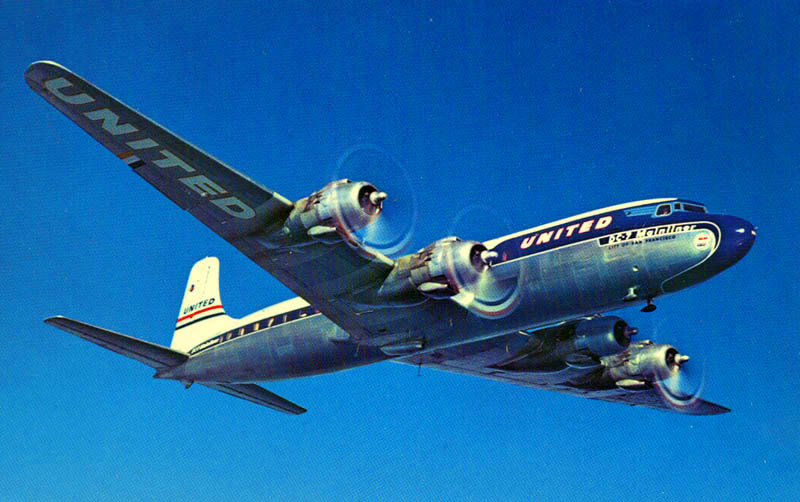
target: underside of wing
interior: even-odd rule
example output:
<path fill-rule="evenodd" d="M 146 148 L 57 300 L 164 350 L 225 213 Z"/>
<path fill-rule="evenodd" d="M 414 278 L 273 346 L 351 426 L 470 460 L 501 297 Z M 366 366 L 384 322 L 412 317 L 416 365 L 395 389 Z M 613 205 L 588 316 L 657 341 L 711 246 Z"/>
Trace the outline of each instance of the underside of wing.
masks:
<path fill-rule="evenodd" d="M 170 368 L 183 363 L 188 359 L 188 355 L 163 346 L 108 330 L 61 316 L 46 318 L 45 323 L 73 334 L 117 353 L 136 360 L 156 369 Z"/>
<path fill-rule="evenodd" d="M 42 61 L 31 64 L 25 74 L 26 83 L 35 91 L 128 165 L 136 173 L 182 208 L 190 213 L 359 340 L 370 338 L 369 324 L 358 319 L 359 309 L 351 300 L 353 293 L 378 287 L 391 269 L 394 262 L 379 253 L 370 251 L 353 238 L 354 230 L 371 222 L 380 210 L 380 204 L 386 196 L 367 183 L 334 182 L 295 204 L 211 156 L 57 63 Z"/>
<path fill-rule="evenodd" d="M 559 335 L 568 324 L 563 324 L 540 336 L 535 333 L 516 332 L 490 339 L 403 358 L 399 362 L 481 377 L 522 386 L 561 392 L 587 398 L 694 415 L 710 415 L 730 412 L 728 408 L 701 399 L 697 396 L 676 393 L 652 374 L 645 372 L 633 378 L 622 377 L 627 365 L 635 364 L 639 368 L 645 360 L 655 360 L 652 354 L 670 356 L 671 346 L 657 345 L 648 341 L 632 343 L 622 352 L 604 357 L 595 357 L 585 351 L 566 353 L 559 348 L 559 344 L 566 343 Z"/>
<path fill-rule="evenodd" d="M 158 189 L 179 206 L 189 212 L 226 239 L 236 238 L 283 219 L 292 208 L 291 202 L 226 165 L 113 97 L 57 63 L 41 61 L 31 64 L 25 74 L 25 79 L 30 87 L 133 169 L 133 171 Z"/>
<path fill-rule="evenodd" d="M 255 384 L 210 383 L 204 382 L 199 384 L 218 391 L 264 406 L 286 413 L 296 415 L 305 413 L 307 410 L 263 388 Z"/>
<path fill-rule="evenodd" d="M 668 411 L 678 412 L 693 415 L 714 415 L 727 413 L 731 411 L 729 408 L 698 398 L 689 397 L 682 401 L 673 399 L 655 387 L 637 391 L 628 390 L 622 392 L 618 391 L 605 395 L 599 392 L 594 394 L 588 394 L 584 396 L 593 399 L 628 404 L 632 406 L 641 406 Z"/>

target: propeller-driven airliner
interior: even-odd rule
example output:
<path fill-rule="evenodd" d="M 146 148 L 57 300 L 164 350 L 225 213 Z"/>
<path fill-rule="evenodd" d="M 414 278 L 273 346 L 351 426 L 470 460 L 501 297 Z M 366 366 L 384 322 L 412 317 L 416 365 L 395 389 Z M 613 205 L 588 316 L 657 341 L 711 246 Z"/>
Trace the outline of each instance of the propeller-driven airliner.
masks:
<path fill-rule="evenodd" d="M 301 414 L 307 410 L 255 383 L 321 374 L 389 360 L 602 400 L 698 415 L 718 414 L 730 411 L 676 385 L 689 358 L 671 345 L 633 339 L 639 331 L 609 312 L 639 304 L 646 313 L 655 310 L 654 299 L 702 283 L 736 263 L 751 249 L 757 233 L 753 225 L 740 217 L 709 212 L 702 203 L 680 198 L 656 198 L 602 208 L 483 242 L 444 237 L 416 252 L 393 258 L 368 244 L 364 231 L 380 223 L 383 211 L 392 211 L 386 193 L 368 181 L 337 180 L 294 203 L 190 144 L 59 64 L 42 61 L 33 63 L 25 73 L 26 84 L 124 162 L 130 169 L 278 279 L 298 296 L 238 319 L 227 316 L 219 291 L 219 260 L 210 256 L 199 261 L 191 268 L 169 348 L 62 316 L 46 318 L 46 323 L 153 367 L 156 378 L 181 381 L 187 388 L 195 383 L 290 414 Z"/>

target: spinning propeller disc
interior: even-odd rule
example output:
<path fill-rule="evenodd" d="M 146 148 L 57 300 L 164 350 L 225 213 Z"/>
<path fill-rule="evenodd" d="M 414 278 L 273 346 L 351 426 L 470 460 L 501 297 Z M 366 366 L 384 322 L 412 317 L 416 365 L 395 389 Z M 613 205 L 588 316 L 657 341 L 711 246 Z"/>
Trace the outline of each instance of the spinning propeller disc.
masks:
<path fill-rule="evenodd" d="M 395 257 L 405 254 L 413 236 L 417 218 L 417 199 L 411 181 L 405 167 L 383 150 L 373 145 L 359 145 L 350 149 L 341 156 L 337 163 L 333 179 L 347 178 L 356 181 L 366 181 L 373 184 L 381 192 L 385 192 L 386 198 L 382 201 L 383 209 L 379 218 L 374 222 L 359 230 L 345 229 L 350 233 L 354 234 L 363 244 L 389 257 Z"/>
<path fill-rule="evenodd" d="M 515 267 L 500 264 L 495 266 L 499 257 L 496 252 L 489 249 L 480 254 L 480 258 L 488 267 L 482 272 L 478 281 L 473 283 L 458 283 L 460 293 L 454 299 L 475 314 L 487 318 L 500 318 L 509 315 L 519 306 L 521 298 L 521 286 L 525 280 L 524 268 L 517 271 Z M 504 217 L 491 208 L 481 205 L 472 205 L 460 211 L 456 216 L 448 229 L 448 235 L 454 235 L 466 240 L 486 240 L 495 235 L 475 235 L 475 229 L 491 229 L 492 234 L 497 234 L 499 230 L 504 230 L 505 235 L 511 233 L 510 225 Z"/>

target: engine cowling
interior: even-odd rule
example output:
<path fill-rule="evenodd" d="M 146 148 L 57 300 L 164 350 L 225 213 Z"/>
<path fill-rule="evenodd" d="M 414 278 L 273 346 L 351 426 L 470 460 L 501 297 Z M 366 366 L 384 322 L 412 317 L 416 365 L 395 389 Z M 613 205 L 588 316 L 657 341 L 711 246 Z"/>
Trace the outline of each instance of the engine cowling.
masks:
<path fill-rule="evenodd" d="M 575 332 L 571 344 L 574 351 L 586 350 L 593 355 L 599 357 L 620 353 L 630 345 L 632 337 L 637 331 L 620 318 L 615 316 L 609 316 L 585 320 L 581 321 L 575 325 Z"/>
<path fill-rule="evenodd" d="M 397 259 L 394 268 L 382 285 L 375 297 L 365 298 L 365 302 L 378 300 L 381 304 L 391 304 L 406 305 L 419 303 L 428 298 L 442 299 L 451 297 L 479 281 L 490 265 L 490 261 L 497 255 L 482 244 L 474 241 L 463 241 L 456 237 L 448 237 L 434 242 L 417 252 Z"/>
<path fill-rule="evenodd" d="M 681 365 L 689 360 L 688 356 L 680 354 L 676 348 L 670 345 L 662 344 L 654 344 L 649 340 L 632 344 L 627 352 L 618 355 L 609 357 L 605 362 L 606 366 L 604 376 L 613 380 L 620 386 L 628 386 L 635 387 L 637 382 L 644 384 L 667 379 L 678 374 Z"/>
<path fill-rule="evenodd" d="M 639 331 L 617 316 L 609 316 L 581 320 L 528 332 L 531 341 L 523 349 L 501 364 L 502 369 L 515 371 L 548 372 L 562 370 L 568 366 L 577 369 L 597 368 L 606 355 L 623 353 L 631 343 L 631 338 Z"/>
<path fill-rule="evenodd" d="M 434 242 L 411 256 L 409 266 L 409 280 L 424 295 L 435 298 L 447 298 L 458 294 L 463 287 L 473 284 L 478 281 L 482 273 L 486 271 L 489 265 L 484 257 L 487 249 L 483 244 L 473 241 L 463 241 L 456 237 L 448 237 Z"/>
<path fill-rule="evenodd" d="M 382 204 L 387 195 L 368 182 L 352 182 L 346 178 L 328 184 L 318 191 L 297 202 L 280 230 L 271 236 L 274 239 L 283 241 L 282 244 L 297 244 L 318 241 L 329 243 L 338 242 L 343 237 L 353 241 L 352 233 L 376 221 L 383 208 Z"/>

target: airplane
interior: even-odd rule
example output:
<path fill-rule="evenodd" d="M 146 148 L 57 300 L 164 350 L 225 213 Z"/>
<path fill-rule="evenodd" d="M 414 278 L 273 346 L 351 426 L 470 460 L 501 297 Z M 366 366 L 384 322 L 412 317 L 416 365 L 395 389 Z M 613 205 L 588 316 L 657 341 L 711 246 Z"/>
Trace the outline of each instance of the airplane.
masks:
<path fill-rule="evenodd" d="M 660 198 L 614 205 L 482 242 L 446 237 L 408 255 L 391 258 L 368 243 L 365 232 L 380 223 L 387 195 L 367 181 L 336 180 L 294 203 L 209 155 L 57 63 L 38 60 L 24 72 L 28 85 L 177 205 L 186 210 L 299 296 L 238 319 L 227 316 L 219 292 L 219 259 L 210 256 L 199 261 L 191 269 L 169 348 L 62 316 L 46 318 L 46 323 L 152 367 L 156 378 L 180 381 L 188 388 L 195 383 L 289 414 L 301 414 L 307 410 L 254 382 L 318 375 L 389 360 L 590 398 L 695 415 L 721 414 L 731 410 L 701 398 L 680 383 L 688 358 L 671 345 L 632 339 L 639 331 L 609 312 L 639 304 L 646 313 L 655 310 L 654 299 L 701 283 L 737 263 L 751 248 L 757 235 L 754 225 L 739 217 L 708 212 L 704 204 L 682 198 Z"/>

